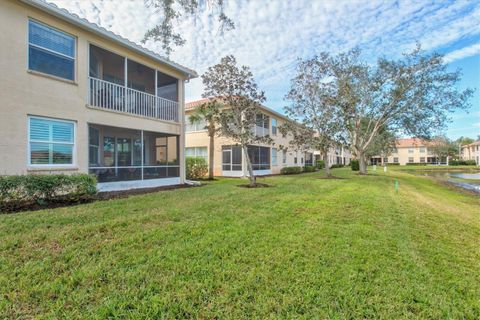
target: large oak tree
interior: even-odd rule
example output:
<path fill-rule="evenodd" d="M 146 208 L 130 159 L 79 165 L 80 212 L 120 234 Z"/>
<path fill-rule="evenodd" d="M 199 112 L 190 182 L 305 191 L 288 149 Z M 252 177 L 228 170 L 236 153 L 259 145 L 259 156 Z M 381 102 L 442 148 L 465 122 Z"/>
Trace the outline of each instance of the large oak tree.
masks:
<path fill-rule="evenodd" d="M 455 86 L 461 79 L 460 70 L 449 72 L 441 55 L 435 53 L 427 54 L 418 47 L 410 53 L 404 54 L 399 60 L 393 60 L 382 58 L 372 65 L 360 60 L 360 51 L 356 49 L 333 57 L 326 53 L 320 56 L 322 63 L 326 64 L 331 71 L 331 75 L 324 80 L 334 86 L 333 94 L 329 93 L 341 116 L 342 125 L 348 134 L 350 145 L 354 154 L 360 162 L 360 174 L 366 174 L 366 169 L 365 153 L 378 136 L 382 127 L 396 135 L 409 135 L 421 138 L 430 138 L 450 120 L 448 115 L 459 109 L 467 109 L 473 91 L 469 89 L 461 91 Z"/>

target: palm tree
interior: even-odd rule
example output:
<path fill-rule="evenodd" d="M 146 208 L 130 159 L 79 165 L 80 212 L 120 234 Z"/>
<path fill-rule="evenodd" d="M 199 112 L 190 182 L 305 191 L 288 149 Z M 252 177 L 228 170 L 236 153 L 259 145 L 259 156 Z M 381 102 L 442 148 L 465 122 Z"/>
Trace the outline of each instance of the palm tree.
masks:
<path fill-rule="evenodd" d="M 209 163 L 209 168 L 208 179 L 213 181 L 214 177 L 213 175 L 214 167 L 214 140 L 217 129 L 216 122 L 217 124 L 217 118 L 221 105 L 220 103 L 215 100 L 213 100 L 202 104 L 194 109 L 194 113 L 190 115 L 189 120 L 191 124 L 198 123 L 205 121 L 206 124 L 205 128 L 209 137 L 209 155 L 208 159 Z"/>

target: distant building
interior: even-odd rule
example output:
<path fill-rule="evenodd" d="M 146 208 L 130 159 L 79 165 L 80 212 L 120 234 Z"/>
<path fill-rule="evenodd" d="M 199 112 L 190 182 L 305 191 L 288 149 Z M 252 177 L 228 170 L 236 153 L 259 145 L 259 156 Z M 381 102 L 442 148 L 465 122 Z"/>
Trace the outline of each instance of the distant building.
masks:
<path fill-rule="evenodd" d="M 370 164 L 375 165 L 394 164 L 405 165 L 408 163 L 431 164 L 446 163 L 446 159 L 439 159 L 434 153 L 432 147 L 432 142 L 416 138 L 407 138 L 405 139 L 398 139 L 395 144 L 395 148 L 387 155 L 383 155 L 375 156 L 370 159 Z"/>
<path fill-rule="evenodd" d="M 284 137 L 279 131 L 278 127 L 286 121 L 290 121 L 287 117 L 265 106 L 261 106 L 260 111 L 256 117 L 256 123 L 254 126 L 255 133 L 259 136 L 264 136 L 269 135 L 273 141 L 272 145 L 261 143 L 253 144 L 248 146 L 248 150 L 249 156 L 255 175 L 262 175 L 279 174 L 283 167 L 292 166 L 299 166 L 314 165 L 314 159 L 313 150 L 305 152 L 288 148 L 290 137 Z M 223 137 L 215 137 L 214 156 L 214 176 L 240 177 L 244 177 L 248 176 L 248 172 L 244 152 L 240 146 L 231 139 Z M 203 120 L 197 123 L 191 124 L 188 119 L 194 112 L 195 108 L 208 101 L 206 98 L 201 100 L 195 101 L 186 104 L 185 108 L 186 128 L 186 143 L 185 153 L 187 157 L 203 157 L 208 163 L 209 147 L 209 137 L 205 128 L 206 124 Z"/>
<path fill-rule="evenodd" d="M 327 155 L 328 161 L 327 163 L 329 167 L 333 165 L 349 165 L 352 158 L 352 155 L 350 151 L 347 147 L 340 144 L 336 146 L 331 148 L 330 148 Z M 314 151 L 315 161 L 319 160 L 323 160 L 323 156 L 320 151 L 315 150 L 317 151 Z"/>
<path fill-rule="evenodd" d="M 480 165 L 480 140 L 479 140 L 470 144 L 462 146 L 461 148 L 461 152 L 460 157 L 462 160 L 474 160 L 476 163 L 476 165 Z"/>

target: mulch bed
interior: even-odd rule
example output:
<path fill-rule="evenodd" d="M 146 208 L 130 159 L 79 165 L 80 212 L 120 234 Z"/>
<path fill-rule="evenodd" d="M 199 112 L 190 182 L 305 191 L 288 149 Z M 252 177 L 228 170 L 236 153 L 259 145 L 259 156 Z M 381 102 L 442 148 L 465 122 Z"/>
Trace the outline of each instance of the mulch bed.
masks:
<path fill-rule="evenodd" d="M 77 201 L 63 201 L 61 200 L 42 203 L 32 202 L 22 204 L 13 208 L 3 209 L 0 214 L 6 214 L 27 211 L 34 211 L 79 205 L 96 201 L 103 201 L 113 199 L 126 198 L 133 195 L 139 195 L 163 191 L 204 186 L 202 185 L 192 185 L 184 184 L 182 185 L 166 186 L 150 188 L 133 189 L 129 190 L 106 192 L 100 192 L 88 199 L 81 199 Z"/>
<path fill-rule="evenodd" d="M 329 176 L 325 177 L 319 177 L 318 179 L 334 180 L 345 180 L 346 178 L 339 177 L 333 176 Z"/>
<path fill-rule="evenodd" d="M 252 186 L 253 185 L 247 184 L 237 185 L 237 187 L 248 188 L 264 188 L 273 187 L 273 186 L 268 184 L 262 183 L 256 183 L 256 184 Z"/>

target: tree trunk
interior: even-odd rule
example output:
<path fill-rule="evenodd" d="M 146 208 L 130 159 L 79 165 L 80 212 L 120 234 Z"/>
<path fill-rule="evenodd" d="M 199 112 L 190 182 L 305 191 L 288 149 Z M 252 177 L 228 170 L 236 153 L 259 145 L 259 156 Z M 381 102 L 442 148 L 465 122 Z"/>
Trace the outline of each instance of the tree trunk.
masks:
<path fill-rule="evenodd" d="M 368 174 L 367 173 L 367 168 L 366 161 L 365 157 L 363 153 L 361 153 L 358 155 L 359 165 L 359 174 L 364 175 Z"/>
<path fill-rule="evenodd" d="M 331 177 L 331 170 L 329 166 L 328 160 L 328 156 L 327 152 L 324 152 L 323 155 L 324 166 L 325 172 L 327 177 Z"/>
<path fill-rule="evenodd" d="M 210 126 L 209 131 L 209 139 L 210 137 L 209 146 L 209 171 L 208 178 L 209 180 L 213 180 L 214 178 L 214 139 L 215 133 Z"/>
<path fill-rule="evenodd" d="M 248 154 L 248 150 L 247 146 L 243 145 L 242 148 L 244 152 L 245 158 L 247 164 L 247 168 L 249 173 L 250 186 L 255 186 L 256 184 L 256 178 L 254 174 L 252 165 Z"/>

